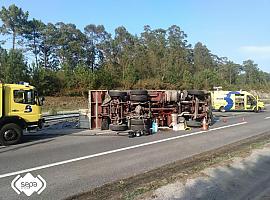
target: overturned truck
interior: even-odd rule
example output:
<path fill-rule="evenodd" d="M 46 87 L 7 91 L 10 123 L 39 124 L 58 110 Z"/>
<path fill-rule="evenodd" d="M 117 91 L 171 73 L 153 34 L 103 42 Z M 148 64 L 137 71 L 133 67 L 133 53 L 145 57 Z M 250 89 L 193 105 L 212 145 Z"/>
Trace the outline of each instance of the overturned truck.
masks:
<path fill-rule="evenodd" d="M 181 91 L 175 90 L 130 90 L 126 91 L 112 90 L 91 90 L 89 93 L 90 127 L 92 129 L 99 128 L 103 130 L 123 131 L 127 130 L 140 131 L 145 134 L 149 133 L 153 123 L 158 124 L 159 127 L 171 127 L 173 123 L 177 123 L 180 121 L 185 121 L 188 126 L 199 127 L 202 125 L 202 121 L 205 120 L 208 124 L 212 123 L 211 97 L 209 92 L 202 90 L 185 90 Z"/>

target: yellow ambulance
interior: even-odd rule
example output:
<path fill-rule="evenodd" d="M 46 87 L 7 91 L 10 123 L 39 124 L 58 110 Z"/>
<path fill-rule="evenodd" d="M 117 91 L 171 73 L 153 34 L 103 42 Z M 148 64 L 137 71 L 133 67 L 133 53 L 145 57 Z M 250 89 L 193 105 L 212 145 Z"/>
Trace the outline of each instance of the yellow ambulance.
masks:
<path fill-rule="evenodd" d="M 225 91 L 219 90 L 217 91 L 212 91 L 211 94 L 212 106 L 214 110 L 218 110 L 222 112 L 231 111 L 253 111 L 258 112 L 264 109 L 265 109 L 264 103 L 258 99 L 258 95 L 256 97 L 250 93 L 246 91 Z"/>

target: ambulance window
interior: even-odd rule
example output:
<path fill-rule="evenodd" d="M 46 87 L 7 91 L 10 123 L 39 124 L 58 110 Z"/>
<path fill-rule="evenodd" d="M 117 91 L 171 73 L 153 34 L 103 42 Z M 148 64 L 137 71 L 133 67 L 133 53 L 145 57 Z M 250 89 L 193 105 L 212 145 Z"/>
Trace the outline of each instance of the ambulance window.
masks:
<path fill-rule="evenodd" d="M 252 105 L 256 103 L 256 99 L 252 96 L 248 95 L 247 98 L 247 103 Z"/>

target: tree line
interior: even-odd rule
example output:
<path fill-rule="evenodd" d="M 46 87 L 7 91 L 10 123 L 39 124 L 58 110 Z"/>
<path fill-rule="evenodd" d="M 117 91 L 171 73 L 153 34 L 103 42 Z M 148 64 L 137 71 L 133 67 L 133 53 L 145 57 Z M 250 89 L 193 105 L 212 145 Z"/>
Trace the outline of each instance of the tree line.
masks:
<path fill-rule="evenodd" d="M 133 89 L 137 88 L 154 89 L 210 89 L 214 86 L 221 86 L 225 89 L 251 89 L 270 90 L 270 74 L 262 71 L 252 60 L 247 60 L 240 64 L 234 62 L 225 57 L 216 56 L 200 41 L 193 46 L 188 42 L 186 33 L 177 25 L 173 25 L 165 29 L 153 29 L 148 25 L 144 26 L 143 32 L 139 34 L 132 34 L 123 26 L 117 27 L 113 34 L 106 31 L 105 26 L 92 24 L 86 25 L 83 31 L 77 28 L 75 24 L 61 22 L 44 24 L 41 20 L 29 19 L 29 13 L 13 4 L 7 8 L 3 7 L 0 11 L 0 18 L 2 22 L 0 29 L 3 40 L 0 47 L 0 81 L 7 83 L 22 81 L 27 81 L 36 86 L 42 95 L 80 95 L 91 89 Z M 3 49 L 3 43 L 11 38 L 12 44 L 11 48 Z"/>

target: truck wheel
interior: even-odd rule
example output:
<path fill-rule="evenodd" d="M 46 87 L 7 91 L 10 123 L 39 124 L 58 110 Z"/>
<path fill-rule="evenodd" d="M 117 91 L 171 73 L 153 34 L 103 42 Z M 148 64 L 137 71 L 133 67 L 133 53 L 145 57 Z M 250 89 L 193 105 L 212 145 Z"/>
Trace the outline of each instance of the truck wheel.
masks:
<path fill-rule="evenodd" d="M 110 124 L 109 126 L 110 130 L 115 131 L 124 131 L 128 129 L 128 126 L 125 124 L 118 125 Z"/>
<path fill-rule="evenodd" d="M 144 102 L 148 100 L 148 96 L 146 95 L 131 95 L 130 97 L 130 101 L 140 102 Z"/>
<path fill-rule="evenodd" d="M 127 92 L 120 91 L 116 90 L 111 90 L 108 92 L 111 97 L 115 97 L 124 98 L 126 95 L 127 97 Z"/>
<path fill-rule="evenodd" d="M 5 146 L 12 145 L 19 143 L 21 139 L 22 135 L 22 128 L 16 124 L 12 123 L 4 125 L 0 131 L 0 143 Z"/>
<path fill-rule="evenodd" d="M 189 90 L 187 91 L 189 95 L 205 95 L 206 94 L 205 91 L 201 90 Z"/>
<path fill-rule="evenodd" d="M 110 121 L 109 117 L 106 117 L 102 119 L 101 126 L 101 130 L 108 130 L 109 128 Z"/>
<path fill-rule="evenodd" d="M 130 93 L 132 95 L 148 95 L 148 91 L 146 90 L 131 90 Z"/>

